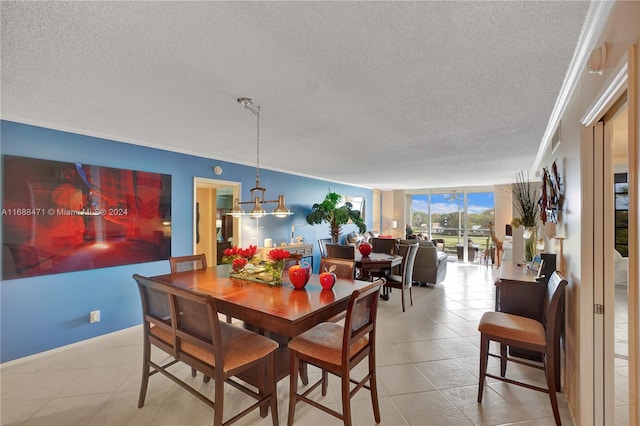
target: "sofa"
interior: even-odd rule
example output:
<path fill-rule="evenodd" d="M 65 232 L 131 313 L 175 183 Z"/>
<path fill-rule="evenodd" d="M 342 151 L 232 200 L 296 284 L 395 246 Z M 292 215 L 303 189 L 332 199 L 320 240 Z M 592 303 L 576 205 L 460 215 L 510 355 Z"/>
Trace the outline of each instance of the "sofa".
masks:
<path fill-rule="evenodd" d="M 432 286 L 438 284 L 444 280 L 446 275 L 448 256 L 445 252 L 438 251 L 435 245 L 430 240 L 400 240 L 399 244 L 413 244 L 417 241 L 419 245 L 414 264 L 413 271 L 413 282 L 418 285 Z"/>

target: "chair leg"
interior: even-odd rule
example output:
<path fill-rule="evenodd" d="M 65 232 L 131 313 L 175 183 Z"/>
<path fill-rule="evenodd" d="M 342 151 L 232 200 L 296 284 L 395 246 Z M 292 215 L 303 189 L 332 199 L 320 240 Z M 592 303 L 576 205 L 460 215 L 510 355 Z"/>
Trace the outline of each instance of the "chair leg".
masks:
<path fill-rule="evenodd" d="M 264 360 L 258 364 L 258 392 L 261 397 L 265 397 L 269 392 L 272 386 L 266 381 L 269 379 L 268 375 L 268 371 L 269 364 Z M 261 417 L 264 418 L 268 415 L 269 406 L 264 404 L 259 407 L 259 412 Z"/>
<path fill-rule="evenodd" d="M 328 385 L 328 373 L 327 371 L 323 369 L 322 372 L 322 382 L 321 391 L 322 396 L 326 396 L 327 395 Z"/>
<path fill-rule="evenodd" d="M 413 306 L 412 295 L 412 288 L 410 285 L 409 289 L 410 303 L 411 306 Z"/>
<path fill-rule="evenodd" d="M 401 289 L 401 293 L 402 309 L 404 313 L 405 311 L 405 298 L 404 285 Z"/>
<path fill-rule="evenodd" d="M 370 379 L 369 383 L 370 387 L 370 391 L 372 402 L 374 414 L 374 419 L 376 423 L 380 423 L 381 419 L 380 414 L 377 386 L 377 379 L 375 363 L 375 355 L 371 354 L 369 356 L 369 365 Z"/>
<path fill-rule="evenodd" d="M 276 365 L 276 360 L 275 353 L 271 353 L 271 354 L 266 361 L 269 365 L 267 375 L 268 384 L 270 388 L 270 405 L 272 418 L 272 422 L 273 426 L 279 426 L 278 400 L 277 393 L 277 384 L 275 379 Z"/>
<path fill-rule="evenodd" d="M 150 344 L 147 342 L 145 342 L 143 352 L 143 358 L 142 375 L 139 396 L 138 404 L 138 408 L 142 408 L 144 404 L 145 399 L 148 386 L 149 372 L 149 366 L 148 362 L 150 358 Z"/>
<path fill-rule="evenodd" d="M 288 418 L 287 425 L 292 426 L 294 421 L 295 410 L 295 406 L 297 402 L 297 397 L 298 379 L 299 373 L 300 361 L 296 355 L 295 351 L 291 351 L 291 362 L 290 387 L 289 403 Z"/>
<path fill-rule="evenodd" d="M 308 364 L 304 361 L 300 360 L 299 362 L 300 366 L 299 371 L 300 379 L 303 385 L 307 386 L 309 382 L 308 375 Z"/>
<path fill-rule="evenodd" d="M 204 383 L 208 383 L 210 381 L 210 377 L 209 377 L 206 375 L 203 376 L 203 381 Z M 194 367 L 193 369 L 192 367 L 191 372 L 192 377 L 196 377 L 197 373 L 197 371 Z"/>
<path fill-rule="evenodd" d="M 501 356 L 501 364 L 500 371 L 501 377 L 505 377 L 506 373 L 507 363 L 507 353 L 508 345 L 502 343 L 500 344 Z"/>
<path fill-rule="evenodd" d="M 223 422 L 224 406 L 224 381 L 221 376 L 218 380 L 214 380 L 215 384 L 214 407 L 214 417 L 213 426 L 222 426 Z"/>
<path fill-rule="evenodd" d="M 480 355 L 479 385 L 478 390 L 477 402 L 480 403 L 482 402 L 485 379 L 488 361 L 489 340 L 485 334 L 481 334 Z"/>
<path fill-rule="evenodd" d="M 545 372 L 548 390 L 553 413 L 555 421 L 557 426 L 561 426 L 561 421 L 558 406 L 556 388 L 556 383 L 554 365 L 553 354 L 547 353 L 544 360 Z"/>
<path fill-rule="evenodd" d="M 342 392 L 341 390 L 342 398 L 342 402 L 343 420 L 344 426 L 351 426 L 352 423 L 351 418 L 350 395 L 350 376 L 348 371 L 343 372 L 341 379 L 342 385 Z"/>

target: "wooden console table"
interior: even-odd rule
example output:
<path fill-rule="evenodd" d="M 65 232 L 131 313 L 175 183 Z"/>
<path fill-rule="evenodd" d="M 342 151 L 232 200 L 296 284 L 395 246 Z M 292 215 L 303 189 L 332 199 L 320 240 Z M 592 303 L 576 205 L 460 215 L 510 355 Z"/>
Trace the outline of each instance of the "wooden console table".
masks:
<path fill-rule="evenodd" d="M 544 299 L 547 291 L 546 281 L 535 281 L 537 273 L 524 266 L 519 266 L 516 262 L 506 261 L 501 264 L 499 279 L 495 282 L 496 288 L 495 310 L 534 319 L 543 322 Z M 556 389 L 561 390 L 560 375 L 560 335 L 554 338 L 555 367 Z M 511 355 L 541 362 L 540 356 L 536 353 L 517 348 L 511 347 L 509 351 Z"/>
<path fill-rule="evenodd" d="M 302 259 L 303 258 L 309 258 L 312 269 L 313 269 L 313 244 L 288 244 L 284 245 L 269 247 L 261 247 L 263 258 L 266 260 L 269 252 L 275 248 L 279 248 L 284 249 L 288 251 L 292 254 L 300 255 Z"/>

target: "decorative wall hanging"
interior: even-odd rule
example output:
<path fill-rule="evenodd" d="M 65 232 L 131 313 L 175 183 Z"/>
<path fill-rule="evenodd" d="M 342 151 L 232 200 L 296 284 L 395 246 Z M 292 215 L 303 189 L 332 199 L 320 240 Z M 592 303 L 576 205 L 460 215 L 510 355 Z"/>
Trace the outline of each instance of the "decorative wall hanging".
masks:
<path fill-rule="evenodd" d="M 559 220 L 559 216 L 562 208 L 563 194 L 563 187 L 557 168 L 556 162 L 554 160 L 550 171 L 547 167 L 543 168 L 542 193 L 539 202 L 541 219 L 544 225 L 548 222 L 557 224 Z"/>
<path fill-rule="evenodd" d="M 2 280 L 108 267 L 169 259 L 171 244 L 171 176 L 163 174 L 5 155 L 3 159 L 3 200 L 2 211 L 3 265 Z"/>

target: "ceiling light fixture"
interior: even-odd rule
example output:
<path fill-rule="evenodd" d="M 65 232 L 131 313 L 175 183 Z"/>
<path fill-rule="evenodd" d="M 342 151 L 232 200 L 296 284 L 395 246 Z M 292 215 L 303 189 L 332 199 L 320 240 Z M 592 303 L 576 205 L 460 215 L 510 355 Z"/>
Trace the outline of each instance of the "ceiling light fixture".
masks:
<path fill-rule="evenodd" d="M 256 184 L 254 188 L 250 189 L 251 197 L 251 201 L 241 201 L 238 198 L 234 199 L 234 204 L 232 209 L 228 214 L 235 217 L 245 216 L 249 216 L 253 218 L 257 218 L 269 215 L 273 215 L 277 217 L 285 217 L 293 214 L 285 205 L 285 200 L 284 195 L 279 195 L 277 200 L 265 200 L 265 196 L 266 188 L 262 187 L 260 181 L 260 106 L 254 104 L 254 100 L 246 97 L 242 97 L 237 99 L 240 104 L 255 115 L 257 120 L 256 143 L 257 148 L 256 163 Z M 264 211 L 262 204 L 277 203 L 277 207 L 271 212 Z M 240 206 L 244 204 L 250 204 L 254 206 L 248 213 L 242 210 Z"/>

